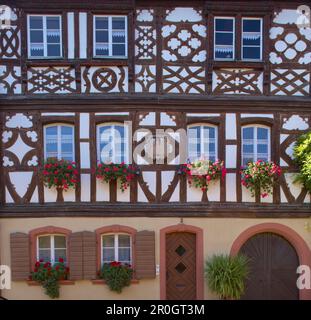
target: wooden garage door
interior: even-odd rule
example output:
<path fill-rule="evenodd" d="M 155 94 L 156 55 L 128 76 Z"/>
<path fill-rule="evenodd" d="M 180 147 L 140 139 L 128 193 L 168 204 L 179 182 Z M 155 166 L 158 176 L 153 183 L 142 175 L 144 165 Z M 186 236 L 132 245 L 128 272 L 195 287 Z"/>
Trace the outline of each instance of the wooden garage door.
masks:
<path fill-rule="evenodd" d="M 276 300 L 274 299 L 291 300 L 299 299 L 299 291 L 296 285 L 297 276 L 296 271 L 299 264 L 299 260 L 296 252 L 292 245 L 287 240 L 280 236 L 272 233 L 261 233 L 250 238 L 242 247 L 240 252 L 248 256 L 251 260 L 251 270 L 246 287 L 246 292 L 243 298 L 248 300 L 253 299 Z"/>
<path fill-rule="evenodd" d="M 166 235 L 166 298 L 169 300 L 191 300 L 196 299 L 196 235 L 191 233 L 181 233 L 171 233 Z"/>

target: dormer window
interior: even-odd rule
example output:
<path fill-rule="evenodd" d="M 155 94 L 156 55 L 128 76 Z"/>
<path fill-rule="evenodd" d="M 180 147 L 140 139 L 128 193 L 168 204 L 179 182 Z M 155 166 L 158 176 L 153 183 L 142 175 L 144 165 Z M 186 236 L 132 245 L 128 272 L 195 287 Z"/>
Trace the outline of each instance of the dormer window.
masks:
<path fill-rule="evenodd" d="M 94 57 L 105 58 L 127 58 L 127 16 L 94 16 L 94 29 L 93 40 L 94 38 L 93 53 Z"/>
<path fill-rule="evenodd" d="M 28 58 L 58 58 L 62 57 L 62 45 L 61 22 L 61 16 L 53 15 L 28 15 Z"/>

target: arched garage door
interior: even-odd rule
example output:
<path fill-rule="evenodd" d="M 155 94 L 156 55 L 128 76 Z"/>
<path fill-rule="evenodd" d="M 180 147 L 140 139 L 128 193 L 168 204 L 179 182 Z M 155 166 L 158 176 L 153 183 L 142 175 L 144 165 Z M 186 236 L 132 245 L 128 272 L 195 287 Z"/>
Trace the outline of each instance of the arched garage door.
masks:
<path fill-rule="evenodd" d="M 283 237 L 273 233 L 260 233 L 247 240 L 240 249 L 240 253 L 243 253 L 251 259 L 250 267 L 251 267 L 250 273 L 246 285 L 246 291 L 243 299 L 251 300 L 256 299 L 273 300 L 277 299 L 288 300 L 294 300 L 299 299 L 299 291 L 296 285 L 297 275 L 296 270 L 299 264 L 299 260 L 296 252 L 292 245 Z"/>

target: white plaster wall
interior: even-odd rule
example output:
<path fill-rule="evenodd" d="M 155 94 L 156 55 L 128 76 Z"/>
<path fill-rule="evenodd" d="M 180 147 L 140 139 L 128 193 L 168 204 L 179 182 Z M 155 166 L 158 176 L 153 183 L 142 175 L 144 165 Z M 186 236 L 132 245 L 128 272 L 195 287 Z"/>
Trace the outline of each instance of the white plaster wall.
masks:
<path fill-rule="evenodd" d="M 80 50 L 80 58 L 82 59 L 86 59 L 87 57 L 87 31 L 88 33 L 87 26 L 87 13 L 81 12 L 79 14 L 79 32 Z"/>
<path fill-rule="evenodd" d="M 84 202 L 89 202 L 91 198 L 91 178 L 90 174 L 81 174 L 81 201 Z"/>
<path fill-rule="evenodd" d="M 234 173 L 227 173 L 226 176 L 226 201 L 232 202 L 236 202 L 237 201 L 236 188 L 236 174 Z"/>
<path fill-rule="evenodd" d="M 110 200 L 109 191 L 109 183 L 103 182 L 101 181 L 103 180 L 96 179 L 96 201 L 108 201 Z"/>
<path fill-rule="evenodd" d="M 226 145 L 226 158 L 225 167 L 228 168 L 236 168 L 237 156 L 237 146 L 235 145 Z"/>
<path fill-rule="evenodd" d="M 233 140 L 237 139 L 237 135 L 236 118 L 236 114 L 234 113 L 227 113 L 226 116 L 226 127 L 225 125 L 226 131 L 226 139 L 229 140 Z"/>

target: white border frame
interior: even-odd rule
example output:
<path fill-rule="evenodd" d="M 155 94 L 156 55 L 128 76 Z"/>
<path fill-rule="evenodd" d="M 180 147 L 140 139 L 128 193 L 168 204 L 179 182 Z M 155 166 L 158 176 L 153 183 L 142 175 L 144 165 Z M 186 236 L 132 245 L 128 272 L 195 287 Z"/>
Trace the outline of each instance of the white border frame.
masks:
<path fill-rule="evenodd" d="M 66 257 L 65 261 L 67 264 L 68 258 L 68 240 L 65 234 L 59 234 L 55 233 L 57 234 L 42 234 L 37 236 L 37 240 L 36 241 L 37 245 L 36 250 L 36 258 L 38 262 L 39 260 L 39 238 L 41 237 L 45 237 L 49 236 L 51 239 L 50 246 L 51 258 L 49 262 L 53 265 L 54 264 L 58 262 L 59 261 L 55 261 L 55 238 L 53 237 L 57 236 L 61 236 L 65 237 L 66 248 L 56 248 L 57 249 L 65 249 L 66 253 Z M 44 250 L 43 248 L 42 250 Z M 45 262 L 47 262 L 46 260 Z"/>
<path fill-rule="evenodd" d="M 190 128 L 199 126 L 200 128 L 200 135 L 201 137 L 199 142 L 202 146 L 201 139 L 205 138 L 203 136 L 203 127 L 210 127 L 215 129 L 215 161 L 218 160 L 218 145 L 219 141 L 218 132 L 218 126 L 213 124 L 207 123 L 194 123 L 187 126 L 187 146 L 188 152 L 187 157 L 190 158 L 189 149 L 189 130 Z M 202 150 L 201 153 L 200 157 L 202 157 Z M 204 148 L 204 143 L 203 145 L 203 150 Z M 208 153 L 208 158 L 209 156 L 209 151 Z"/>
<path fill-rule="evenodd" d="M 236 54 L 235 49 L 236 51 L 236 43 L 235 45 L 236 38 L 236 34 L 235 36 L 236 30 L 236 26 L 235 28 L 236 21 L 236 17 L 228 16 L 214 16 L 214 31 L 213 38 L 214 36 L 213 47 L 213 56 L 214 60 L 219 61 L 234 61 L 235 59 Z M 228 19 L 233 20 L 233 57 L 231 58 L 217 58 L 215 57 L 216 39 L 216 19 Z"/>
<path fill-rule="evenodd" d="M 93 58 L 110 59 L 128 59 L 128 19 L 127 15 L 93 15 Z M 124 17 L 125 19 L 125 56 L 113 56 L 112 53 L 112 17 Z M 96 55 L 96 26 L 95 19 L 98 17 L 103 17 L 103 18 L 107 17 L 108 19 L 108 38 L 109 54 L 108 56 Z"/>
<path fill-rule="evenodd" d="M 246 128 L 255 128 L 254 135 L 254 157 L 253 161 L 256 161 L 261 159 L 258 159 L 257 144 L 258 146 L 257 137 L 257 132 L 258 128 L 263 128 L 268 130 L 268 161 L 271 161 L 271 127 L 270 127 L 266 125 L 254 124 L 250 124 L 241 127 L 241 164 L 243 167 L 243 158 L 244 160 L 243 153 L 243 129 Z"/>
<path fill-rule="evenodd" d="M 28 58 L 31 59 L 63 59 L 63 42 L 62 31 L 63 33 L 62 26 L 62 15 L 55 15 L 35 14 L 27 14 L 27 44 Z M 39 57 L 40 56 L 31 56 L 30 35 L 30 17 L 34 17 L 33 16 L 43 17 L 43 37 L 44 55 Z M 47 56 L 47 35 L 46 18 L 49 17 L 58 17 L 60 22 L 60 56 Z"/>
<path fill-rule="evenodd" d="M 61 154 L 61 127 L 65 126 L 70 127 L 73 129 L 73 142 L 72 140 L 73 146 L 73 157 L 72 155 L 73 160 L 71 161 L 75 161 L 75 126 L 71 124 L 63 123 L 51 123 L 43 126 L 43 141 L 44 153 L 44 157 L 45 161 L 47 159 L 46 144 L 46 130 L 47 128 L 56 126 L 57 128 L 57 159 L 60 160 L 62 159 Z"/>
<path fill-rule="evenodd" d="M 103 243 L 103 237 L 106 236 L 113 235 L 114 237 L 114 251 L 115 261 L 119 262 L 119 235 L 125 235 L 129 237 L 130 239 L 130 260 L 129 262 L 132 266 L 133 261 L 132 252 L 132 237 L 130 234 L 124 233 L 120 232 L 122 233 L 107 233 L 101 234 L 101 265 L 102 267 L 104 263 L 108 263 L 103 261 L 103 248 L 104 250 Z M 120 247 L 123 248 L 129 248 L 127 247 Z M 107 248 L 111 248 L 113 247 L 109 247 Z"/>
<path fill-rule="evenodd" d="M 128 140 L 129 142 L 128 135 L 128 129 L 129 129 L 126 123 L 118 122 L 104 122 L 96 125 L 96 148 L 97 160 L 100 164 L 102 161 L 101 162 L 100 151 L 100 128 L 106 126 L 114 127 L 115 126 L 123 126 L 124 130 L 124 142 L 125 146 L 124 157 L 124 162 L 125 164 L 129 164 L 129 149 Z M 112 143 L 112 148 L 114 148 L 115 143 Z M 115 154 L 114 150 L 113 153 Z"/>
<path fill-rule="evenodd" d="M 241 59 L 242 61 L 261 62 L 263 58 L 263 18 L 259 17 L 242 17 L 241 22 Z M 243 20 L 260 20 L 260 59 L 244 59 L 243 56 Z"/>

